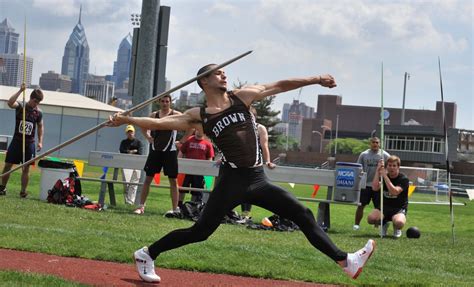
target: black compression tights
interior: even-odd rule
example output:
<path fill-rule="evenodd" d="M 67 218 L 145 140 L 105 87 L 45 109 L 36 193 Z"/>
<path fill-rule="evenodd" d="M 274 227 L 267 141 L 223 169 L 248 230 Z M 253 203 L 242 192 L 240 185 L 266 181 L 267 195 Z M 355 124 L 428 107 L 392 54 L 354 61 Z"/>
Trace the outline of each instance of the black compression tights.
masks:
<path fill-rule="evenodd" d="M 310 209 L 302 205 L 292 194 L 277 186 L 270 183 L 264 173 L 263 168 L 243 168 L 233 169 L 229 167 L 222 167 L 214 189 L 210 196 L 202 215 L 196 223 L 189 228 L 172 231 L 148 247 L 150 255 L 154 260 L 161 253 L 187 244 L 206 240 L 219 226 L 223 217 L 231 210 L 243 203 L 248 203 L 257 205 L 283 217 L 291 220 L 298 225 L 312 245 L 335 261 L 346 260 L 347 254 L 336 247 L 327 235 L 318 225 Z"/>

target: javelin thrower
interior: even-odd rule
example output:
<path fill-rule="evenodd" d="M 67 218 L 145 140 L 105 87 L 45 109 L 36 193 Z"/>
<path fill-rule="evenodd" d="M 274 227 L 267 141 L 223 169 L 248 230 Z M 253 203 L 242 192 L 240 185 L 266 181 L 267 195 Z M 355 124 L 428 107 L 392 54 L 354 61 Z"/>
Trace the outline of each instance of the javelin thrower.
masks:
<path fill-rule="evenodd" d="M 193 128 L 206 134 L 223 155 L 222 163 L 216 185 L 211 194 L 201 217 L 192 227 L 171 232 L 149 246 L 137 250 L 134 254 L 137 271 L 143 280 L 149 282 L 160 282 L 161 278 L 155 273 L 154 260 L 162 253 L 192 243 L 206 240 L 219 226 L 222 218 L 231 210 L 242 203 L 247 203 L 257 205 L 292 221 L 298 225 L 312 245 L 342 267 L 345 272 L 353 279 L 357 278 L 375 248 L 375 241 L 370 239 L 364 247 L 355 253 L 347 253 L 338 248 L 316 222 L 311 210 L 303 205 L 290 193 L 277 186 L 270 183 L 264 173 L 262 156 L 259 150 L 256 124 L 248 109 L 253 101 L 309 85 L 319 85 L 329 88 L 337 87 L 332 75 L 325 75 L 283 80 L 268 84 L 247 86 L 231 91 L 227 91 L 227 77 L 223 69 L 218 69 L 196 81 L 206 94 L 207 106 L 191 108 L 181 115 L 171 116 L 159 119 L 146 117 L 131 117 L 119 113 L 110 118 L 110 126 L 132 124 L 149 130 L 187 130 Z M 200 68 L 198 75 L 217 67 L 214 63 Z"/>

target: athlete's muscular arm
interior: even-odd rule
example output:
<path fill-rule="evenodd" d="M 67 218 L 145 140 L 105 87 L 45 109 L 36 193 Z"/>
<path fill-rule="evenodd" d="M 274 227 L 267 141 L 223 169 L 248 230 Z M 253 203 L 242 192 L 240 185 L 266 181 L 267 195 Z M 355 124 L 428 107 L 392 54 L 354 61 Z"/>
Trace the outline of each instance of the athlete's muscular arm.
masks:
<path fill-rule="evenodd" d="M 109 126 L 118 126 L 126 124 L 130 124 L 135 125 L 143 129 L 148 130 L 186 130 L 192 128 L 202 130 L 201 122 L 200 121 L 199 108 L 193 108 L 188 110 L 183 114 L 177 115 L 173 115 L 162 118 L 138 117 L 133 117 L 125 116 L 120 113 L 114 115 L 109 117 Z"/>
<path fill-rule="evenodd" d="M 245 86 L 240 89 L 235 91 L 235 94 L 246 103 L 250 106 L 250 103 L 254 101 L 263 99 L 265 97 L 275 95 L 284 92 L 296 89 L 309 85 L 318 84 L 324 87 L 332 88 L 337 86 L 334 78 L 329 74 L 324 75 L 302 78 L 294 78 L 285 80 L 281 80 L 273 83 L 258 85 Z"/>
<path fill-rule="evenodd" d="M 16 93 L 11 96 L 7 102 L 8 106 L 13 109 L 16 109 L 18 107 L 18 103 L 16 102 L 20 94 L 26 89 L 26 86 L 23 82 L 20 88 Z"/>

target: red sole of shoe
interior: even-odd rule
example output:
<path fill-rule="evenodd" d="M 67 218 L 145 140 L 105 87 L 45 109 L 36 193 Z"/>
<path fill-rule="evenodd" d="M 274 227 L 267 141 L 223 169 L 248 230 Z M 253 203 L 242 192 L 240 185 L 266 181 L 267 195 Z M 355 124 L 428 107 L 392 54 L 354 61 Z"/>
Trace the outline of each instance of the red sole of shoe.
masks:
<path fill-rule="evenodd" d="M 357 278 L 360 274 L 362 272 L 363 268 L 374 252 L 376 248 L 376 243 L 377 242 L 373 241 L 373 247 L 372 251 L 369 255 L 366 261 L 363 266 L 359 268 L 355 275 L 351 278 L 356 279 L 357 279 Z"/>

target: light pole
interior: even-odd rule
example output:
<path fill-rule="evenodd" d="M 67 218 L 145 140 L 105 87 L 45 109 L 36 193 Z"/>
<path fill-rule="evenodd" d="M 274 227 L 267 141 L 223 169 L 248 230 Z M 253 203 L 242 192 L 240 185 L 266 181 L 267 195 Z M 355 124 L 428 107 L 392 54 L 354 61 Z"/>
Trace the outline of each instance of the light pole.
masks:
<path fill-rule="evenodd" d="M 404 81 L 403 98 L 402 108 L 401 121 L 401 125 L 404 125 L 405 123 L 405 104 L 406 86 L 407 80 L 411 79 L 410 78 L 410 74 L 406 72 L 405 71 L 404 77 Z"/>
<path fill-rule="evenodd" d="M 141 15 L 142 14 L 132 13 L 131 16 L 131 22 L 133 27 L 136 28 L 140 27 Z"/>
<path fill-rule="evenodd" d="M 321 125 L 321 127 L 323 130 L 323 137 L 324 137 L 326 130 L 330 131 L 330 143 L 332 140 L 332 129 L 329 127 L 325 125 Z"/>
<path fill-rule="evenodd" d="M 313 129 L 312 134 L 318 134 L 320 137 L 320 151 L 318 152 L 322 153 L 322 149 L 323 135 L 321 132 L 314 130 Z"/>

